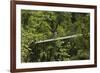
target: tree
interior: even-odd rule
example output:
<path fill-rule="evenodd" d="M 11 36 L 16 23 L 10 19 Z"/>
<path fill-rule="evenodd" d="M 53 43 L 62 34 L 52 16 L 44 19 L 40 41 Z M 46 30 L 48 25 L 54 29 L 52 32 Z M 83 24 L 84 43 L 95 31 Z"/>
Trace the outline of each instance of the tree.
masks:
<path fill-rule="evenodd" d="M 21 61 L 24 62 L 37 62 L 54 61 L 59 61 L 78 60 L 82 60 L 89 59 L 90 55 L 89 57 L 90 39 L 89 39 L 90 37 L 90 24 L 89 19 L 90 21 L 90 15 L 87 13 L 83 13 L 65 12 L 47 11 L 23 10 L 21 12 Z M 53 41 L 47 42 L 37 43 L 35 42 L 42 41 L 49 39 L 55 39 L 61 37 L 65 37 L 70 35 L 74 35 L 77 34 L 82 34 L 82 36 L 66 39 L 55 40 Z"/>

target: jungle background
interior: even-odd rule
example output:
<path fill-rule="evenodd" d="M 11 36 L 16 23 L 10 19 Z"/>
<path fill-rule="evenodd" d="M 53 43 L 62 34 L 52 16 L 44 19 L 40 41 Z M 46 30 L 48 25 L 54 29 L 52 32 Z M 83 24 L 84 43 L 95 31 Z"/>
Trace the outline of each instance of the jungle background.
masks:
<path fill-rule="evenodd" d="M 78 60 L 86 60 L 90 58 L 90 14 L 88 13 L 84 13 L 66 12 L 49 11 L 45 11 L 27 10 L 21 10 L 21 61 L 24 62 L 42 62 L 57 61 L 61 61 Z M 50 39 L 56 39 L 62 37 L 72 36 L 74 35 L 78 35 L 81 34 L 81 36 L 78 36 L 65 39 L 56 40 L 44 42 L 40 42 L 39 44 L 39 41 L 44 41 Z"/>

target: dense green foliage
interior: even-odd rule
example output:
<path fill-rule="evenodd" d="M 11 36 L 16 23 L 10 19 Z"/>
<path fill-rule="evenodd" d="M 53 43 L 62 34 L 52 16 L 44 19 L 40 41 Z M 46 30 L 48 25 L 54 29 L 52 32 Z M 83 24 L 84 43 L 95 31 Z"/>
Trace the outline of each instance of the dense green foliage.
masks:
<path fill-rule="evenodd" d="M 45 11 L 41 11 L 25 10 L 21 10 L 21 61 L 24 62 L 37 62 L 54 61 L 60 61 L 77 60 L 85 60 L 90 58 L 89 47 L 90 49 L 90 27 L 90 14 L 88 13 L 81 13 L 67 12 L 63 12 Z M 74 37 L 72 38 L 56 40 L 48 42 L 37 43 L 35 42 L 42 41 L 50 39 L 55 39 L 60 37 L 64 37 L 76 35 L 78 34 L 83 34 L 80 36 Z"/>

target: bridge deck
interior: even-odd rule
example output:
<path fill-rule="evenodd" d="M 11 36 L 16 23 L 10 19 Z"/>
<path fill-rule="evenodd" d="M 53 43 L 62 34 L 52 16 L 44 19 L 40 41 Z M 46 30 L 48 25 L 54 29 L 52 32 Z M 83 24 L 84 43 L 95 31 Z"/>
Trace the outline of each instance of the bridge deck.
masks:
<path fill-rule="evenodd" d="M 43 43 L 53 41 L 66 39 L 71 38 L 82 36 L 82 34 L 75 34 L 77 35 L 65 36 L 67 37 L 62 37 L 51 39 L 40 41 L 35 42 L 36 44 L 39 43 Z"/>

